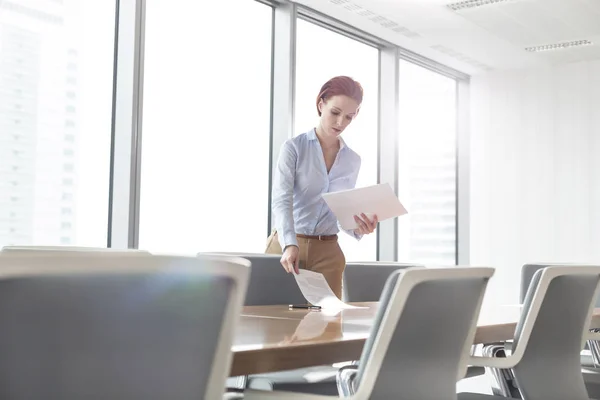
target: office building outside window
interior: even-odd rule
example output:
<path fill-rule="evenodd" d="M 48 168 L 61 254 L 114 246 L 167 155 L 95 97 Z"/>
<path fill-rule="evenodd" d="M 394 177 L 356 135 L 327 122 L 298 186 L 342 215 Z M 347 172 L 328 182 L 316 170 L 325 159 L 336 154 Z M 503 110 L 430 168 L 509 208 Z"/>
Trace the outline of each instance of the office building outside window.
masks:
<path fill-rule="evenodd" d="M 417 65 L 401 60 L 399 74 L 399 138 L 398 142 L 399 154 L 399 197 L 410 213 L 398 219 L 398 255 L 400 261 L 420 262 L 430 265 L 454 265 L 456 261 L 456 195 L 457 191 L 456 178 L 456 145 L 457 141 L 456 122 L 457 107 L 456 102 L 457 81 Z"/>
<path fill-rule="evenodd" d="M 106 246 L 107 233 L 112 89 L 115 16 L 115 1 L 67 0 L 62 2 L 6 0 L 0 3 L 0 245 L 52 245 L 61 244 L 95 246 Z"/>

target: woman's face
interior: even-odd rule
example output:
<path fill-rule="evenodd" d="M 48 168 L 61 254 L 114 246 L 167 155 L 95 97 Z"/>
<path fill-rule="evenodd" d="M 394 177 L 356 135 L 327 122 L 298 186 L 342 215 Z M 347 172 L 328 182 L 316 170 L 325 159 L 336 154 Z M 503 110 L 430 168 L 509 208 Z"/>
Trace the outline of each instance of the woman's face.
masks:
<path fill-rule="evenodd" d="M 344 95 L 339 95 L 337 96 L 333 96 L 325 101 L 321 100 L 319 103 L 319 110 L 321 111 L 320 124 L 323 132 L 326 136 L 333 137 L 338 137 L 352 121 L 358 113 L 360 105 L 353 99 Z"/>

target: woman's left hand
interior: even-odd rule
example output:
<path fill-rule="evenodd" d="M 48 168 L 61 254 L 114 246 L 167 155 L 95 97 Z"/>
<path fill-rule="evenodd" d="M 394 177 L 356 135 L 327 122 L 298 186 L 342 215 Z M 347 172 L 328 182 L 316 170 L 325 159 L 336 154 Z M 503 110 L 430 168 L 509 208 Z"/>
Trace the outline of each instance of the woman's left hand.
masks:
<path fill-rule="evenodd" d="M 358 226 L 355 230 L 356 233 L 364 235 L 364 234 L 368 234 L 372 233 L 376 229 L 378 222 L 377 214 L 373 216 L 373 220 L 370 220 L 363 212 L 359 215 L 361 216 L 355 215 L 354 218 Z"/>

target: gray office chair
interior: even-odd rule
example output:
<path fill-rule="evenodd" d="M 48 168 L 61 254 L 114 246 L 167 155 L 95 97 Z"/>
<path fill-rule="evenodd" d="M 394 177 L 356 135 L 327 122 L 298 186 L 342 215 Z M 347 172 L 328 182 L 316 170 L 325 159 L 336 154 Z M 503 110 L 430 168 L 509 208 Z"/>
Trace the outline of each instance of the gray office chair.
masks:
<path fill-rule="evenodd" d="M 45 256 L 52 255 L 58 255 L 69 254 L 78 255 L 92 253 L 114 255 L 131 255 L 150 254 L 148 251 L 136 249 L 123 249 L 111 248 L 93 247 L 71 246 L 44 246 L 14 245 L 4 246 L 0 251 L 0 256 L 4 254 L 21 254 Z"/>
<path fill-rule="evenodd" d="M 319 366 L 261 375 L 250 377 L 249 387 L 253 389 L 333 395 L 337 394 L 336 379 L 338 368 L 331 366 Z M 395 271 L 417 266 L 413 264 L 404 264 L 392 262 L 352 262 L 347 264 L 344 272 L 343 297 L 344 302 L 375 302 L 379 300 L 386 282 L 390 275 Z M 321 379 L 308 381 L 305 377 L 316 372 L 321 375 Z"/>
<path fill-rule="evenodd" d="M 244 303 L 245 306 L 304 304 L 306 300 L 302 294 L 293 276 L 285 272 L 280 263 L 281 256 L 261 253 L 247 253 L 227 252 L 225 253 L 200 253 L 200 255 L 231 256 L 237 256 L 249 260 L 252 264 L 248 286 Z M 235 391 L 242 391 L 247 387 L 266 390 L 278 389 L 283 386 L 299 391 L 315 391 L 319 393 L 327 393 L 335 390 L 335 374 L 337 370 L 331 366 L 312 367 L 250 376 L 232 377 L 227 380 L 227 389 Z M 314 382 L 310 382 L 304 378 L 315 371 L 325 375 L 329 372 L 333 379 L 325 379 Z"/>
<path fill-rule="evenodd" d="M 586 342 L 585 348 L 580 357 L 580 362 L 582 366 L 587 368 L 584 377 L 589 395 L 595 398 L 600 398 L 600 382 L 598 378 L 598 372 L 594 367 L 599 366 L 600 354 L 600 348 L 596 340 L 591 340 Z M 494 369 L 489 371 L 492 376 L 493 382 L 495 386 L 495 392 L 502 395 L 518 395 L 518 389 L 514 383 L 514 376 L 511 370 L 500 370 Z M 523 265 L 521 272 L 521 280 L 519 300 L 521 304 L 523 304 L 534 275 L 537 271 L 550 266 L 557 266 L 566 264 L 548 263 L 532 263 Z M 489 354 L 504 354 L 505 348 L 510 350 L 511 344 L 497 344 L 489 346 L 485 351 Z M 600 297 L 596 299 L 595 307 L 600 307 Z M 578 264 L 571 264 L 570 265 L 575 266 Z"/>
<path fill-rule="evenodd" d="M 549 266 L 564 265 L 566 264 L 548 263 L 535 263 L 530 264 L 526 264 L 522 267 L 521 272 L 520 301 L 521 305 L 523 303 L 528 289 L 534 275 L 538 270 Z M 587 351 L 581 354 L 581 364 L 585 367 L 600 367 L 600 347 L 596 341 L 588 341 L 585 348 Z M 596 300 L 595 307 L 600 307 L 600 296 Z M 574 266 L 578 264 L 570 264 Z"/>
<path fill-rule="evenodd" d="M 199 253 L 199 255 L 211 255 L 240 257 L 249 260 L 252 264 L 248 286 L 244 303 L 245 306 L 281 305 L 298 304 L 303 304 L 307 301 L 302 294 L 293 276 L 285 271 L 281 265 L 280 260 L 281 256 L 268 254 L 256 253 L 229 252 L 225 253 Z"/>
<path fill-rule="evenodd" d="M 515 332 L 512 353 L 504 358 L 471 357 L 471 362 L 483 366 L 502 369 L 512 368 L 519 391 L 524 400 L 552 400 L 557 399 L 590 400 L 581 372 L 580 353 L 584 339 L 590 335 L 588 329 L 600 281 L 600 267 L 551 267 L 539 270 L 534 274 L 523 304 L 523 310 Z M 504 399 L 506 397 L 469 394 L 459 394 L 459 400 Z"/>
<path fill-rule="evenodd" d="M 391 262 L 371 262 L 361 263 L 353 262 L 347 264 L 344 274 L 344 291 L 345 301 L 350 302 L 367 302 L 378 301 L 383 291 L 384 285 L 391 274 L 395 271 L 410 268 L 424 268 L 423 264 L 415 264 Z M 465 378 L 469 378 L 482 375 L 486 372 L 483 367 L 469 367 L 466 374 Z"/>
<path fill-rule="evenodd" d="M 340 396 L 358 400 L 368 399 L 377 400 L 381 399 L 416 400 L 451 399 L 456 396 L 456 382 L 458 377 L 463 375 L 475 333 L 477 320 L 486 286 L 493 273 L 492 268 L 448 268 L 440 269 L 416 268 L 393 272 L 388 279 L 380 299 L 381 304 L 370 335 L 365 344 L 358 368 L 341 370 L 339 376 Z M 287 399 L 324 400 L 332 397 L 281 392 L 263 392 L 247 391 L 244 395 L 245 400 L 264 399 Z"/>
<path fill-rule="evenodd" d="M 50 399 L 130 400 L 165 399 L 215 399 L 223 396 L 225 380 L 230 370 L 234 333 L 245 292 L 250 266 L 247 260 L 156 256 L 93 256 L 88 257 L 56 256 L 48 258 L 3 255 L 0 261 L 0 398 L 15 400 Z"/>
<path fill-rule="evenodd" d="M 387 280 L 392 273 L 398 270 L 409 268 L 422 268 L 424 265 L 392 262 L 385 262 L 351 262 L 347 263 L 344 273 L 343 280 L 343 299 L 347 302 L 372 302 L 379 301 Z"/>

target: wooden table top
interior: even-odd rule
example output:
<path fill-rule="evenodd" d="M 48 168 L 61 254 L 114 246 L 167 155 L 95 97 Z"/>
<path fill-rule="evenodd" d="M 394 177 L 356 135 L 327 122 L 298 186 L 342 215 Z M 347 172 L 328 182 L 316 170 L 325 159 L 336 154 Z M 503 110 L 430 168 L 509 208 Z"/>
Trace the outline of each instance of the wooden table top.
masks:
<path fill-rule="evenodd" d="M 366 339 L 369 335 L 378 307 L 378 303 L 352 303 L 365 308 L 343 310 L 332 315 L 326 311 L 290 310 L 285 306 L 261 306 L 245 307 L 238 326 L 233 349 L 234 355 L 231 376 L 246 375 L 329 364 L 359 359 Z M 519 306 L 503 306 L 497 311 L 480 316 L 474 344 L 491 343 L 512 339 L 520 311 Z M 600 309 L 595 309 L 592 323 L 592 327 L 600 327 Z"/>

